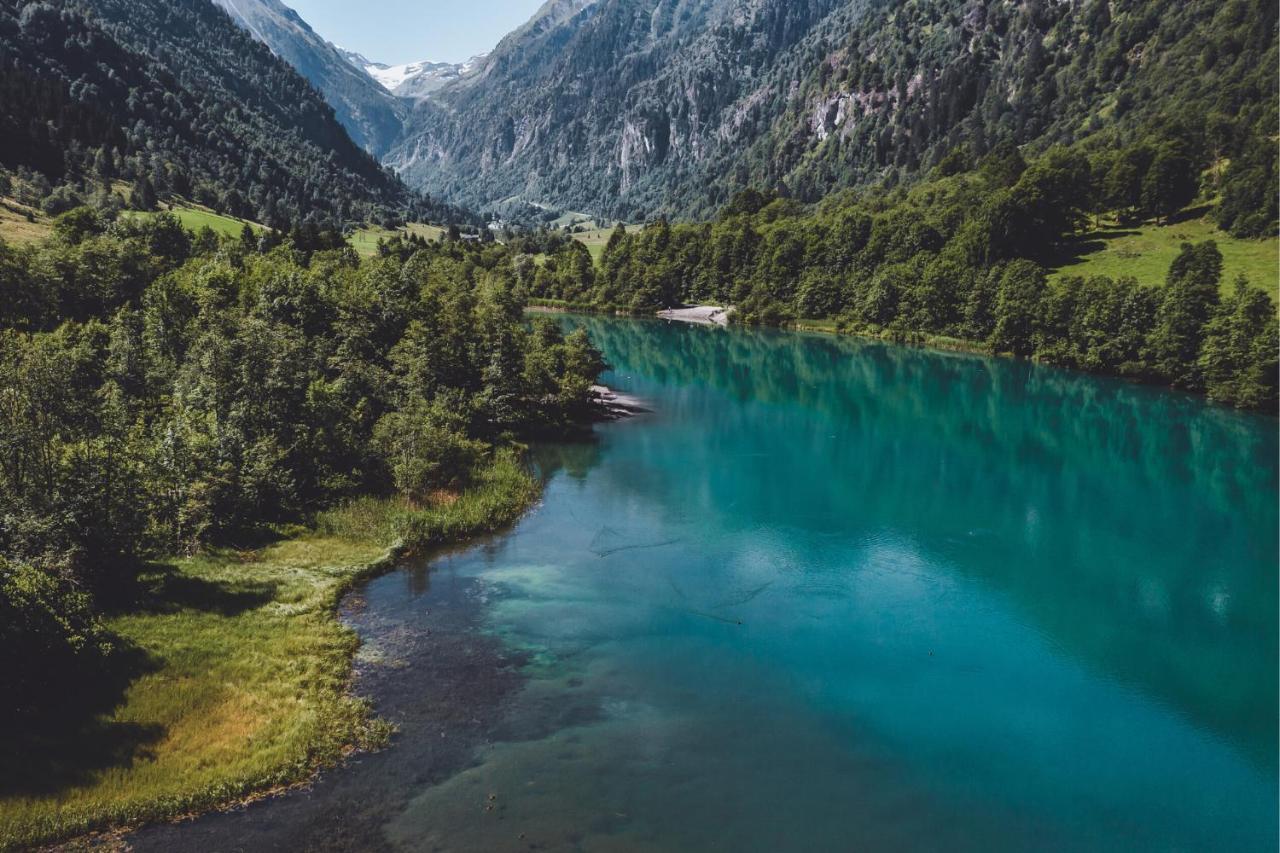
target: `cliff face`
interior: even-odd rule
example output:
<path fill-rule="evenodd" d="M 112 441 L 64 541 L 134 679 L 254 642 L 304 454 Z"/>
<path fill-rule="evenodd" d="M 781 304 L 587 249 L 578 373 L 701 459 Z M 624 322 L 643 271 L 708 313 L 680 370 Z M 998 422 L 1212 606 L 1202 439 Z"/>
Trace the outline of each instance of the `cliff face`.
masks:
<path fill-rule="evenodd" d="M 689 199 L 706 193 L 702 172 L 720 152 L 735 145 L 754 91 L 775 70 L 778 59 L 801 44 L 817 25 L 846 4 L 843 0 L 554 0 L 501 44 L 472 74 L 436 92 L 409 115 L 405 137 L 387 158 L 414 185 L 480 207 L 511 197 L 614 216 L 689 209 Z"/>

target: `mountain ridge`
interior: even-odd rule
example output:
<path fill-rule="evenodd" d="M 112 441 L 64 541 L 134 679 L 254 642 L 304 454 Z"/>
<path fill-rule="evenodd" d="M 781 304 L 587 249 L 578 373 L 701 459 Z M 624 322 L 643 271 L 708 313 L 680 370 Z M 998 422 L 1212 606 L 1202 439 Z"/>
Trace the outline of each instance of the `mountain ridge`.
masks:
<path fill-rule="evenodd" d="M 278 0 L 210 0 L 258 40 L 291 65 L 320 90 L 354 140 L 375 156 L 383 156 L 400 136 L 407 107 L 361 69 L 356 68 L 344 52 L 317 34 L 298 13 Z"/>
<path fill-rule="evenodd" d="M 339 51 L 346 60 L 359 71 L 368 76 L 390 93 L 400 98 L 411 100 L 422 99 L 474 70 L 483 62 L 488 54 L 480 54 L 460 63 L 438 62 L 425 60 L 397 65 L 391 65 L 371 60 L 362 54 L 339 47 Z"/>
<path fill-rule="evenodd" d="M 509 197 L 615 218 L 707 217 L 745 187 L 772 188 L 807 202 L 865 184 L 913 180 L 961 148 L 977 156 L 1002 143 L 1043 148 L 1106 132 L 1127 140 L 1142 126 L 1180 112 L 1238 114 L 1261 127 L 1274 115 L 1276 87 L 1265 57 L 1275 58 L 1276 10 L 1254 0 L 1177 3 L 1170 0 L 1058 3 L 1039 0 L 629 0 L 554 0 L 500 44 L 476 72 L 433 93 L 409 114 L 405 135 L 384 158 L 414 186 L 478 208 Z"/>
<path fill-rule="evenodd" d="M 162 0 L 94 0 L 90 3 L 0 1 L 0 166 L 33 170 L 70 200 L 118 179 L 135 181 L 135 194 L 186 197 L 224 213 L 269 224 L 309 220 L 333 224 L 386 219 L 420 204 L 404 185 L 351 140 L 331 108 L 308 81 L 209 2 L 173 4 Z"/>

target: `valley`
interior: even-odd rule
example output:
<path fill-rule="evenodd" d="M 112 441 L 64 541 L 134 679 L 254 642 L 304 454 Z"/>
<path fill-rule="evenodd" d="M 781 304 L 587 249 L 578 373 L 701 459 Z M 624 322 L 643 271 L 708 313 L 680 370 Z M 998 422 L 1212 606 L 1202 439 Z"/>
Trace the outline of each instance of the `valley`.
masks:
<path fill-rule="evenodd" d="M 1276 846 L 1280 399 L 1280 12 L 1260 0 L 545 0 L 509 33 L 511 7 L 255 0 L 0 0 L 0 727 L 0 850 L 797 850 L 1274 850 Z"/>

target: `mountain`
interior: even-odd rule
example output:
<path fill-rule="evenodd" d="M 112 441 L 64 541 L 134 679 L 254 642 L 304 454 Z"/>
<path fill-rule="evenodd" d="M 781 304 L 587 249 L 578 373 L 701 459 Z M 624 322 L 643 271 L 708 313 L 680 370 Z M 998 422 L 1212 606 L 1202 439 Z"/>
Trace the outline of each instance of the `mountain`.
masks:
<path fill-rule="evenodd" d="M 1142 126 L 1177 114 L 1237 116 L 1242 110 L 1256 126 L 1275 125 L 1276 8 L 1259 0 L 1078 0 L 551 0 L 525 26 L 510 35 L 472 73 L 445 85 L 413 107 L 403 139 L 385 157 L 412 184 L 478 208 L 509 198 L 618 218 L 707 216 L 745 186 L 772 188 L 806 201 L 871 182 L 910 180 L 959 150 L 979 155 L 1004 142 L 1042 148 L 1107 133 L 1122 143 Z"/>
<path fill-rule="evenodd" d="M 425 61 L 392 66 L 372 61 L 360 54 L 338 48 L 349 63 L 370 77 L 389 92 L 397 97 L 418 100 L 428 96 L 469 73 L 483 61 L 484 55 L 476 56 L 464 63 L 446 63 Z"/>
<path fill-rule="evenodd" d="M 315 33 L 298 14 L 279 0 L 212 0 L 238 23 L 296 69 L 320 90 L 354 140 L 377 157 L 383 155 L 398 138 L 407 109 L 401 102 L 361 68 L 354 67 L 347 54 Z"/>
<path fill-rule="evenodd" d="M 305 79 L 210 3 L 163 0 L 0 0 L 0 164 L 10 170 L 27 169 L 75 194 L 91 183 L 122 179 L 192 199 L 227 213 L 270 223 L 308 219 L 332 224 L 393 217 L 421 203 L 405 186 L 351 140 L 328 105 Z"/>
<path fill-rule="evenodd" d="M 755 91 L 768 73 L 804 36 L 843 4 L 845 0 L 551 0 L 527 24 L 504 39 L 471 75 L 447 86 L 416 106 L 408 121 L 405 138 L 386 158 L 411 183 L 480 206 L 511 197 L 614 217 L 633 217 L 661 210 L 692 207 L 676 191 L 705 195 L 704 160 L 732 141 L 733 110 Z"/>

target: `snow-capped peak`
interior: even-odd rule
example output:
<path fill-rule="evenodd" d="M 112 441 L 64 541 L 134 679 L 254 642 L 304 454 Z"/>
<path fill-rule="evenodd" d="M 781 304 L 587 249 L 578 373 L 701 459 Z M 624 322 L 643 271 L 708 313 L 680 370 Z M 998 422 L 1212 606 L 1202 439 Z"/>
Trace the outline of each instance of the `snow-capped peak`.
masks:
<path fill-rule="evenodd" d="M 482 62 L 486 55 L 480 55 L 460 64 L 426 61 L 392 65 L 371 61 L 360 53 L 339 48 L 340 52 L 350 63 L 364 72 L 390 92 L 405 98 L 418 98 L 425 97 L 452 81 L 468 74 Z"/>
<path fill-rule="evenodd" d="M 392 66 L 388 66 L 376 63 L 368 63 L 364 69 L 367 73 L 388 90 L 393 92 L 407 81 L 424 73 L 453 68 L 453 66 L 443 63 L 435 63 L 425 61 Z"/>

